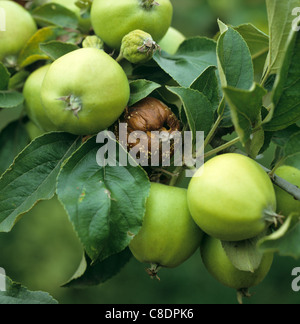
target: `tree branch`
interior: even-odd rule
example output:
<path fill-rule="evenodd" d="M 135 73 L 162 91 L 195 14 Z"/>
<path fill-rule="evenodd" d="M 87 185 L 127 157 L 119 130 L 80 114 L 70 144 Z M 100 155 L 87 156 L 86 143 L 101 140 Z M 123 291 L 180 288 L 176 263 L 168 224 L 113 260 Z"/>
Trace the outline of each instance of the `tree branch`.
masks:
<path fill-rule="evenodd" d="M 271 179 L 273 183 L 293 196 L 295 200 L 299 200 L 300 202 L 300 188 L 294 185 L 280 177 L 275 174 L 272 176 L 270 176 Z M 271 173 L 271 170 L 261 165 L 264 170 L 269 174 Z"/>

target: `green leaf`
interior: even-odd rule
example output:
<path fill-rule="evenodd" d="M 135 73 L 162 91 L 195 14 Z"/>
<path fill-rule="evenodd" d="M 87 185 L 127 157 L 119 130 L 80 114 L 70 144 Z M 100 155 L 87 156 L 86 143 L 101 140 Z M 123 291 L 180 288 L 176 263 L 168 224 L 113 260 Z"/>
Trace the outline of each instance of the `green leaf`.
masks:
<path fill-rule="evenodd" d="M 263 103 L 263 98 L 267 91 L 257 84 L 254 84 L 250 90 L 243 90 L 230 87 L 223 88 L 225 96 L 230 108 L 233 122 L 237 133 L 238 134 L 243 145 L 245 146 L 249 141 L 254 128 L 255 128 L 261 124 L 261 111 Z"/>
<path fill-rule="evenodd" d="M 39 291 L 30 291 L 26 288 L 20 284 L 13 282 L 10 278 L 6 277 L 6 291 L 2 292 L 0 290 L 0 304 L 4 305 L 7 304 L 16 304 L 20 305 L 27 304 L 58 304 L 58 302 L 54 299 L 48 293 Z"/>
<path fill-rule="evenodd" d="M 264 129 L 268 131 L 274 131 L 283 129 L 299 121 L 300 119 L 300 32 L 292 32 L 288 41 L 289 45 L 287 49 L 282 66 L 277 77 L 272 95 L 272 103 L 269 114 L 264 121 Z"/>
<path fill-rule="evenodd" d="M 98 285 L 103 283 L 110 279 L 114 276 L 118 274 L 125 265 L 129 262 L 132 257 L 132 255 L 129 248 L 126 248 L 125 250 L 117 254 L 113 255 L 109 257 L 103 261 L 97 261 L 93 264 L 91 264 L 92 260 L 85 254 L 80 265 L 77 271 L 73 277 L 69 282 L 64 285 L 64 287 L 73 288 L 81 288 Z"/>
<path fill-rule="evenodd" d="M 194 141 L 196 137 L 196 131 L 203 131 L 206 135 L 210 130 L 212 126 L 214 121 L 213 110 L 212 106 L 208 98 L 202 93 L 198 91 L 189 88 L 179 87 L 167 87 L 168 90 L 175 94 L 181 99 L 185 113 L 186 114 L 189 126 L 193 134 Z"/>
<path fill-rule="evenodd" d="M 52 40 L 56 40 L 59 36 L 65 33 L 61 27 L 55 27 L 46 27 L 38 30 L 27 43 L 26 45 L 20 53 L 18 59 L 18 65 L 21 67 L 25 67 L 39 60 L 48 60 L 49 56 L 43 52 L 40 48 L 40 44 L 48 42 Z"/>
<path fill-rule="evenodd" d="M 78 137 L 65 133 L 49 133 L 38 138 L 25 148 L 16 158 L 14 162 L 6 172 L 0 177 L 0 232 L 9 232 L 21 215 L 27 212 L 35 205 L 37 201 L 50 199 L 54 195 L 56 186 L 56 179 L 62 164 L 74 151 L 78 147 L 79 143 Z"/>
<path fill-rule="evenodd" d="M 76 45 L 71 43 L 67 43 L 56 41 L 51 41 L 49 42 L 40 44 L 40 49 L 50 58 L 54 60 L 55 60 L 64 55 L 68 53 L 76 50 L 80 48 Z"/>
<path fill-rule="evenodd" d="M 228 27 L 228 30 L 221 34 L 218 40 L 217 47 L 218 64 L 220 76 L 222 87 L 226 87 L 228 86 L 236 88 L 245 90 L 249 90 L 252 86 L 254 82 L 254 73 L 251 55 L 250 51 L 245 41 L 239 33 L 230 27 Z"/>
<path fill-rule="evenodd" d="M 77 150 L 63 167 L 58 178 L 57 194 L 67 211 L 77 233 L 88 255 L 94 261 L 101 261 L 124 250 L 141 228 L 145 211 L 145 205 L 150 189 L 150 183 L 144 170 L 136 165 L 121 166 L 118 161 L 119 151 L 128 156 L 122 147 L 118 146 L 108 133 L 101 133 L 106 135 L 114 149 L 113 154 L 110 150 L 110 164 L 101 167 L 96 162 L 96 155 L 107 152 L 107 145 L 97 144 L 95 136 L 90 139 Z M 116 157 L 112 156 L 116 152 Z"/>
<path fill-rule="evenodd" d="M 281 147 L 284 147 L 290 138 L 296 133 L 300 132 L 300 127 L 295 124 L 295 125 L 290 126 L 282 130 L 274 132 L 273 134 L 272 141 L 277 145 Z"/>
<path fill-rule="evenodd" d="M 289 156 L 300 153 L 300 132 L 297 132 L 290 137 L 285 146 L 285 152 L 286 156 Z"/>
<path fill-rule="evenodd" d="M 44 5 L 40 6 L 33 10 L 32 15 L 38 24 L 43 27 L 46 26 L 53 25 L 66 28 L 77 29 L 78 27 L 78 19 L 75 13 L 74 13 L 65 7 L 61 5 L 54 3 L 49 3 Z"/>
<path fill-rule="evenodd" d="M 228 31 L 228 26 L 219 19 L 217 20 L 220 31 L 220 34 L 222 34 Z"/>
<path fill-rule="evenodd" d="M 274 253 L 277 252 L 281 256 L 289 256 L 299 260 L 300 256 L 300 246 L 299 242 L 300 232 L 300 220 L 299 215 L 291 214 L 287 219 L 283 225 L 275 232 L 270 235 L 263 238 L 258 242 L 259 249 L 263 252 L 270 252 Z"/>
<path fill-rule="evenodd" d="M 246 23 L 248 24 L 243 24 L 234 28 L 243 38 L 246 42 L 249 48 L 252 58 L 256 59 L 256 58 L 260 56 L 264 56 L 268 53 L 269 47 L 269 36 L 267 35 L 263 32 L 250 23 Z"/>
<path fill-rule="evenodd" d="M 9 109 L 18 107 L 23 104 L 24 100 L 23 94 L 19 92 L 9 90 L 11 91 L 0 91 L 0 108 L 2 108 Z"/>
<path fill-rule="evenodd" d="M 149 95 L 155 90 L 161 87 L 161 85 L 157 83 L 151 81 L 145 80 L 136 80 L 131 82 L 130 83 L 130 99 L 128 105 L 131 106 L 143 99 Z"/>
<path fill-rule="evenodd" d="M 245 271 L 254 273 L 259 267 L 261 263 L 263 257 L 263 253 L 257 248 L 257 243 L 261 237 L 261 236 L 255 238 L 243 241 L 235 242 L 222 242 L 222 245 L 228 257 L 232 263 L 237 269 L 241 271 Z"/>
<path fill-rule="evenodd" d="M 286 46 L 292 27 L 292 23 L 295 18 L 296 17 L 292 15 L 292 11 L 295 7 L 299 7 L 299 0 L 266 0 L 267 9 L 268 15 L 269 26 L 270 44 L 270 52 L 268 57 L 267 68 L 269 74 L 277 74 L 282 66 L 286 50 Z"/>
<path fill-rule="evenodd" d="M 216 74 L 216 67 L 212 66 L 210 66 L 197 78 L 191 86 L 190 88 L 198 91 L 204 94 L 208 99 L 211 102 L 213 111 L 215 111 L 218 109 L 221 98 L 221 97 L 218 80 Z"/>
<path fill-rule="evenodd" d="M 265 153 L 268 149 L 272 148 L 271 146 L 272 142 L 273 132 L 265 132 L 262 128 L 262 133 L 264 134 L 263 138 L 264 136 L 263 144 L 260 150 L 257 155 L 260 155 Z"/>
<path fill-rule="evenodd" d="M 125 71 L 127 71 L 128 75 L 132 76 L 136 79 L 140 79 L 141 80 L 143 79 L 157 83 L 162 85 L 169 82 L 171 78 L 169 74 L 168 74 L 162 69 L 160 67 L 154 60 L 150 60 L 150 61 L 144 64 L 138 65 L 131 65 L 130 67 L 126 66 L 130 62 L 122 61 L 121 64 L 122 66 Z M 126 65 L 124 65 L 124 62 L 126 62 Z"/>
<path fill-rule="evenodd" d="M 9 83 L 9 89 L 13 89 L 17 90 L 18 89 L 21 91 L 23 88 L 24 84 L 26 81 L 26 80 L 30 74 L 30 72 L 25 70 L 22 70 L 16 73 L 10 78 Z"/>
<path fill-rule="evenodd" d="M 159 53 L 158 52 L 154 55 L 154 59 L 161 68 L 167 73 L 180 85 L 187 88 L 210 66 L 217 66 L 216 53 L 216 42 L 210 39 L 201 37 L 194 37 L 196 38 L 191 38 L 183 42 L 175 55 L 170 55 L 165 52 Z"/>
<path fill-rule="evenodd" d="M 288 140 L 285 145 L 284 150 L 285 164 L 286 164 L 300 168 L 300 132 L 297 132 L 290 136 Z"/>
<path fill-rule="evenodd" d="M 29 144 L 30 140 L 27 133 L 26 129 L 22 123 L 17 121 L 11 123 L 4 129 L 0 133 L 0 144 L 1 142 L 0 151 L 0 175 L 4 173 L 4 172 L 11 164 L 16 156 Z"/>
<path fill-rule="evenodd" d="M 3 90 L 7 90 L 8 88 L 9 81 L 10 77 L 10 73 L 9 72 L 2 62 L 0 62 L 0 91 Z"/>
<path fill-rule="evenodd" d="M 21 118 L 24 110 L 23 105 L 21 105 L 13 109 L 0 109 L 0 131 L 1 131 L 11 122 Z"/>
<path fill-rule="evenodd" d="M 261 126 L 257 128 L 253 134 L 252 133 L 251 139 L 246 145 L 246 150 L 249 156 L 254 159 L 257 158 L 266 143 L 267 139 L 268 140 L 262 127 Z"/>
<path fill-rule="evenodd" d="M 255 78 L 255 82 L 260 82 L 262 77 L 266 60 L 268 55 L 269 49 L 269 36 L 264 33 L 251 24 L 249 22 L 248 24 L 244 24 L 234 28 L 243 38 L 246 42 L 249 48 L 253 62 Z"/>

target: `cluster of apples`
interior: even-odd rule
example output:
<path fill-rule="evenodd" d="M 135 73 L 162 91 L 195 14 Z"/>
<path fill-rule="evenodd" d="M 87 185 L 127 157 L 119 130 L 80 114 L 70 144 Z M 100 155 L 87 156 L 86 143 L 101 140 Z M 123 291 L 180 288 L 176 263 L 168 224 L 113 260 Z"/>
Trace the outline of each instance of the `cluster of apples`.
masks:
<path fill-rule="evenodd" d="M 96 37 L 101 44 L 106 46 L 107 51 L 88 41 L 82 43 L 82 47 L 59 58 L 52 63 L 43 66 L 32 71 L 25 84 L 23 93 L 28 117 L 27 130 L 32 140 L 45 132 L 56 131 L 62 131 L 77 135 L 92 135 L 104 130 L 114 124 L 124 111 L 129 101 L 130 91 L 127 75 L 117 60 L 112 57 L 111 53 L 118 51 L 133 63 L 140 63 L 144 60 L 152 57 L 149 53 L 152 45 L 157 45 L 154 40 L 162 42 L 162 48 L 172 53 L 176 50 L 185 37 L 171 26 L 173 8 L 170 0 L 162 0 L 158 2 L 151 0 L 109 1 L 97 0 L 93 1 L 88 17 L 82 16 L 80 8 L 76 4 L 76 0 L 44 0 L 41 4 L 56 4 L 67 8 L 77 16 L 79 33 L 87 38 Z M 0 61 L 8 67 L 17 67 L 19 54 L 39 29 L 30 12 L 14 1 L 0 1 L 0 7 L 5 13 L 6 30 L 0 33 Z M 123 38 L 124 43 L 121 49 Z"/>
<path fill-rule="evenodd" d="M 243 155 L 231 153 L 219 155 L 206 162 L 195 174 L 191 180 L 188 189 L 179 188 L 153 183 L 148 201 L 144 223 L 142 229 L 130 244 L 131 251 L 140 262 L 152 264 L 149 271 L 151 276 L 156 276 L 160 267 L 170 268 L 177 267 L 191 257 L 199 247 L 203 262 L 209 272 L 220 282 L 224 285 L 237 290 L 244 290 L 258 285 L 268 274 L 273 262 L 274 255 L 270 252 L 264 255 L 258 268 L 254 272 L 238 270 L 231 261 L 223 247 L 222 242 L 241 242 L 265 234 L 280 214 L 287 216 L 292 212 L 300 212 L 300 202 L 278 187 L 274 186 L 269 176 L 257 162 Z M 282 166 L 277 171 L 278 175 L 296 185 L 300 185 L 300 171 L 294 167 Z"/>

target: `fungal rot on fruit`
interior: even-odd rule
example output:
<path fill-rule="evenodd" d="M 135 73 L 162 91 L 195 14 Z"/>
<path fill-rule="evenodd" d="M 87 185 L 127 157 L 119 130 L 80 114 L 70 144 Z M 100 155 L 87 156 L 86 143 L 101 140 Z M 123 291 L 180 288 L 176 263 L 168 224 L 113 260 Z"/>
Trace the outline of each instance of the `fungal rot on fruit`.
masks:
<path fill-rule="evenodd" d="M 139 148 L 140 158 L 142 154 L 144 159 L 149 161 L 153 167 L 156 164 L 163 164 L 168 161 L 174 154 L 174 149 L 179 138 L 176 134 L 180 134 L 181 126 L 180 122 L 176 116 L 169 107 L 157 99 L 148 97 L 126 109 L 124 114 L 120 121 L 121 125 L 123 123 L 127 125 L 127 150 L 132 152 L 135 148 Z M 116 124 L 115 131 L 117 139 L 119 140 L 119 125 Z M 166 147 L 166 144 L 170 143 L 170 147 Z M 140 138 L 142 134 L 144 138 Z"/>

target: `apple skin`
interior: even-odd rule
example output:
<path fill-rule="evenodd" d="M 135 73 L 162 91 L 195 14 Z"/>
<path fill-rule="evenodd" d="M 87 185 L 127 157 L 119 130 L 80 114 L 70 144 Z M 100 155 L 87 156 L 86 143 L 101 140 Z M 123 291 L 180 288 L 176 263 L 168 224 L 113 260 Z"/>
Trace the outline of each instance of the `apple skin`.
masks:
<path fill-rule="evenodd" d="M 25 82 L 23 90 L 24 100 L 24 105 L 27 114 L 29 118 L 40 130 L 51 131 L 56 131 L 57 129 L 51 121 L 47 116 L 42 104 L 40 95 L 41 91 L 42 84 L 45 76 L 50 67 L 50 64 L 41 67 L 32 72 Z M 33 128 L 31 123 L 28 128 Z"/>
<path fill-rule="evenodd" d="M 36 33 L 37 29 L 36 23 L 30 13 L 17 3 L 13 1 L 0 1 L 0 8 L 5 11 L 6 31 L 0 31 L 0 61 L 6 61 L 15 63 L 17 61 L 17 57 L 19 53 L 32 36 Z M 1 15 L 0 19 L 2 19 Z"/>
<path fill-rule="evenodd" d="M 217 156 L 206 162 L 196 173 L 189 184 L 188 193 L 188 202 L 190 211 L 193 218 L 200 228 L 209 235 L 224 241 L 240 241 L 252 238 L 263 232 L 270 224 L 270 215 L 276 216 L 276 198 L 274 188 L 272 182 L 267 174 L 260 165 L 253 160 L 240 154 L 229 153 Z"/>
<path fill-rule="evenodd" d="M 148 8 L 145 7 L 145 3 L 149 3 L 152 1 L 128 0 L 94 0 L 91 9 L 91 23 L 96 35 L 100 37 L 110 48 L 118 50 L 120 49 L 123 37 L 132 31 L 138 29 L 148 33 L 152 36 L 153 40 L 157 42 L 163 38 L 171 24 L 173 13 L 173 7 L 170 0 L 158 0 Z"/>
<path fill-rule="evenodd" d="M 44 78 L 41 89 L 41 99 L 43 107 L 48 117 L 53 123 L 59 131 L 63 131 L 76 135 L 93 135 L 106 129 L 116 122 L 126 108 L 130 95 L 130 88 L 127 76 L 121 66 L 109 55 L 103 51 L 96 48 L 80 48 L 59 58 L 52 63 Z M 77 107 L 77 113 L 75 113 Z"/>
<path fill-rule="evenodd" d="M 181 32 L 176 29 L 172 27 L 171 26 L 167 32 L 167 33 L 159 43 L 158 43 L 161 49 L 166 52 L 172 55 L 176 54 L 177 51 L 180 46 L 186 38 L 185 37 Z"/>
<path fill-rule="evenodd" d="M 225 286 L 231 288 L 238 290 L 250 288 L 256 286 L 262 282 L 265 278 L 269 272 L 273 262 L 274 254 L 270 253 L 266 253 L 263 257 L 260 265 L 258 269 L 253 272 L 242 271 L 234 267 L 223 248 L 220 240 L 207 236 L 205 236 L 202 242 L 201 247 L 201 256 L 204 264 L 209 273 L 218 281 Z"/>
<path fill-rule="evenodd" d="M 30 120 L 25 124 L 25 127 L 31 141 L 32 141 L 36 138 L 40 136 L 41 136 L 46 133 L 46 132 L 42 130 L 35 124 Z"/>
<path fill-rule="evenodd" d="M 275 189 L 277 201 L 277 212 L 287 217 L 292 213 L 300 213 L 300 201 L 295 200 L 292 196 L 282 189 L 275 185 L 274 187 Z M 294 167 L 286 165 L 283 165 L 276 170 L 275 174 L 280 177 L 296 186 L 300 187 L 300 170 Z"/>
<path fill-rule="evenodd" d="M 189 212 L 186 197 L 187 193 L 186 189 L 173 187 L 156 183 L 152 183 L 149 197 L 146 206 L 146 212 L 142 228 L 129 245 L 131 251 L 137 260 L 143 263 L 154 264 L 161 267 L 170 268 L 177 267 L 191 257 L 200 246 L 203 233 L 194 222 Z"/>

